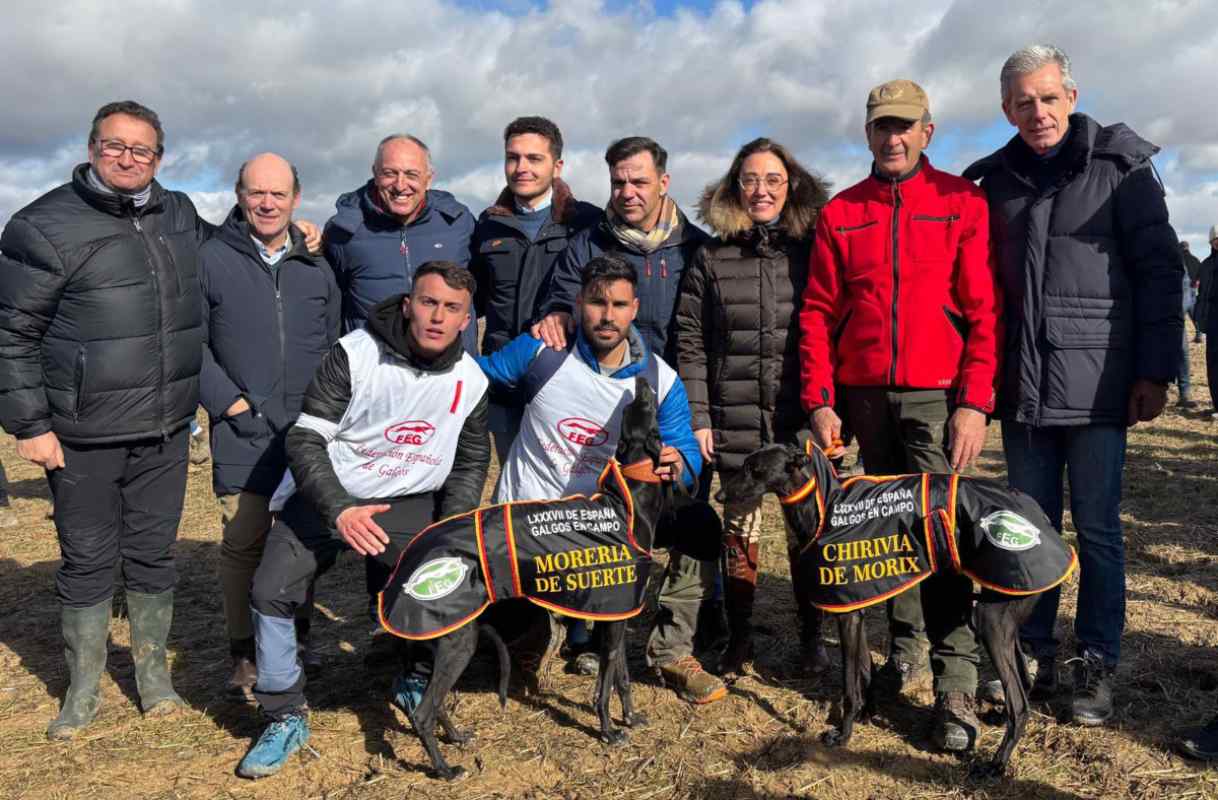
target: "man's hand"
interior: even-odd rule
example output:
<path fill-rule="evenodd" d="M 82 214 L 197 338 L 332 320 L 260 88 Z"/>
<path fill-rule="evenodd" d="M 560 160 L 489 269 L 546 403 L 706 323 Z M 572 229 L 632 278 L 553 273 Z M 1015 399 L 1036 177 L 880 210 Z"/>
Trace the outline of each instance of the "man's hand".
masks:
<path fill-rule="evenodd" d="M 387 504 L 352 506 L 341 512 L 337 519 L 337 529 L 342 539 L 361 555 L 370 556 L 379 555 L 384 552 L 390 540 L 382 528 L 373 521 L 373 515 L 390 510 L 391 506 Z"/>
<path fill-rule="evenodd" d="M 1148 422 L 1159 416 L 1164 410 L 1167 399 L 1167 386 L 1144 379 L 1137 379 L 1133 385 L 1129 401 L 1127 425 L 1132 426 L 1139 422 Z"/>
<path fill-rule="evenodd" d="M 950 449 L 949 460 L 951 468 L 957 473 L 962 472 L 974 463 L 982 450 L 986 434 L 986 415 L 972 408 L 960 407 L 953 412 L 947 423 L 947 443 Z"/>
<path fill-rule="evenodd" d="M 251 407 L 244 397 L 240 397 L 228 407 L 224 413 L 225 417 L 231 418 L 243 413 L 250 411 Z"/>
<path fill-rule="evenodd" d="M 60 469 L 65 467 L 64 454 L 60 443 L 56 435 L 52 431 L 26 439 L 17 439 L 16 450 L 19 457 L 43 467 L 48 470 Z"/>
<path fill-rule="evenodd" d="M 814 410 L 811 419 L 813 442 L 823 450 L 827 451 L 835 446 L 835 442 L 840 441 L 842 422 L 832 407 L 826 406 Z"/>
<path fill-rule="evenodd" d="M 530 332 L 534 337 L 542 339 L 545 345 L 557 350 L 565 350 L 567 343 L 567 334 L 571 327 L 571 315 L 565 312 L 551 312 L 539 322 L 532 326 Z"/>
<path fill-rule="evenodd" d="M 699 445 L 702 457 L 706 463 L 713 461 L 714 453 L 714 445 L 713 430 L 710 428 L 699 428 L 694 431 L 694 435 Z"/>
<path fill-rule="evenodd" d="M 661 451 L 659 461 L 661 465 L 655 469 L 655 474 L 665 481 L 675 481 L 680 478 L 684 464 L 683 459 L 679 451 L 671 446 L 664 446 Z"/>
<path fill-rule="evenodd" d="M 309 253 L 314 256 L 321 253 L 322 237 L 321 229 L 312 222 L 305 220 L 295 220 L 293 223 L 298 230 L 305 236 L 305 243 Z"/>

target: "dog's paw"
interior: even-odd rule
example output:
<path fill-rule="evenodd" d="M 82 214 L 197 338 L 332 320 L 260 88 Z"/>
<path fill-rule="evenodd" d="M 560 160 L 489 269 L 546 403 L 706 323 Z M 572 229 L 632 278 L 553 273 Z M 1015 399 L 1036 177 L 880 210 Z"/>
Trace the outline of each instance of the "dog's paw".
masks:
<path fill-rule="evenodd" d="M 623 719 L 623 724 L 631 728 L 643 727 L 649 725 L 649 721 L 645 714 L 634 712 Z"/>
<path fill-rule="evenodd" d="M 970 765 L 969 772 L 970 778 L 983 781 L 994 780 L 1002 777 L 1006 770 L 1006 765 L 992 760 L 988 761 L 976 761 Z"/>
<path fill-rule="evenodd" d="M 601 741 L 611 746 L 622 746 L 628 741 L 628 735 L 626 731 L 621 729 L 609 729 L 601 733 Z"/>
<path fill-rule="evenodd" d="M 468 777 L 468 772 L 463 767 L 457 766 L 437 770 L 437 775 L 439 778 L 449 782 L 455 782 L 463 780 Z"/>
<path fill-rule="evenodd" d="M 472 731 L 468 730 L 456 729 L 449 735 L 445 735 L 442 739 L 447 743 L 460 746 L 467 744 L 474 739 L 474 735 Z"/>
<path fill-rule="evenodd" d="M 844 736 L 840 729 L 834 728 L 821 735 L 821 740 L 824 745 L 831 748 L 843 746 L 848 742 L 848 737 Z"/>

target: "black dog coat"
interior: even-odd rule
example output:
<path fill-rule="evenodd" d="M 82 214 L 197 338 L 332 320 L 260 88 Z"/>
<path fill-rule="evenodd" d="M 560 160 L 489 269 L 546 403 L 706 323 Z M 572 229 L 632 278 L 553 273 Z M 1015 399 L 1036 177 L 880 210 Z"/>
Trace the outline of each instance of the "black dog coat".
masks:
<path fill-rule="evenodd" d="M 640 613 L 652 559 L 649 552 L 640 548 L 634 537 L 634 507 L 620 464 L 611 459 L 598 480 L 599 492 L 589 497 L 578 495 L 555 501 L 513 502 L 489 506 L 443 520 L 424 529 L 406 546 L 385 589 L 379 595 L 380 622 L 388 631 L 405 639 L 422 640 L 440 637 L 475 620 L 489 606 L 498 600 L 520 596 L 560 614 L 594 620 L 622 620 Z"/>
<path fill-rule="evenodd" d="M 800 567 L 809 578 L 811 602 L 828 612 L 848 612 L 882 602 L 906 591 L 941 569 L 965 574 L 981 586 L 1006 595 L 1038 594 L 1063 582 L 1077 565 L 1077 556 L 1053 528 L 1037 503 L 1025 494 L 988 479 L 963 478 L 957 475 L 916 474 L 901 476 L 858 476 L 837 485 L 836 476 L 821 476 L 830 485 L 827 493 L 813 477 L 799 490 L 779 501 L 786 505 L 807 501 L 817 503 L 820 527 L 801 555 Z"/>

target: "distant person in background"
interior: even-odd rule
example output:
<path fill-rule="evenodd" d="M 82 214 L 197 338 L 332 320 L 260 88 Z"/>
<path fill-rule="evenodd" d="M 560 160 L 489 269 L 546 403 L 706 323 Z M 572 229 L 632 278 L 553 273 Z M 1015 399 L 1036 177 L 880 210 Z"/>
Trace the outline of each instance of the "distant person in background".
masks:
<path fill-rule="evenodd" d="M 1188 242 L 1182 240 L 1179 245 L 1184 266 L 1189 284 L 1191 299 L 1186 301 L 1186 310 L 1189 317 L 1193 320 L 1195 332 L 1194 342 L 1201 342 L 1201 329 L 1197 324 L 1196 313 L 1196 298 L 1200 287 L 1201 263 L 1200 259 L 1191 253 Z"/>
<path fill-rule="evenodd" d="M 557 125 L 543 117 L 521 117 L 512 121 L 504 130 L 504 171 L 507 184 L 495 202 L 480 215 L 473 235 L 471 268 L 479 285 L 474 308 L 485 321 L 482 350 L 486 355 L 497 351 L 532 325 L 538 300 L 548 276 L 570 240 L 579 231 L 599 221 L 600 209 L 590 204 L 577 201 L 562 177 L 563 137 Z M 499 463 L 503 465 L 520 426 L 522 408 L 513 398 L 492 387 L 489 422 Z"/>
<path fill-rule="evenodd" d="M 1177 408 L 1191 409 L 1196 407 L 1197 403 L 1191 399 L 1190 360 L 1189 346 L 1191 341 L 1185 324 L 1183 331 L 1177 380 L 1178 393 Z M 1195 305 L 1195 292 L 1189 276 L 1186 272 L 1182 279 L 1182 309 L 1186 319 L 1192 312 Z M 1186 248 L 1186 244 L 1182 242 L 1181 246 Z"/>
<path fill-rule="evenodd" d="M 694 431 L 705 463 L 716 462 L 723 482 L 740 467 L 747 453 L 773 443 L 801 444 L 810 436 L 809 420 L 800 403 L 799 304 L 805 289 L 817 215 L 828 199 L 828 184 L 801 166 L 784 146 L 763 137 L 741 147 L 724 177 L 705 188 L 698 213 L 716 236 L 702 246 L 683 276 L 676 321 L 679 372 L 688 392 Z M 725 603 L 731 638 L 719 667 L 724 674 L 740 673 L 753 654 L 751 621 L 756 588 L 762 523 L 761 503 L 724 506 Z M 820 636 L 823 613 L 810 604 L 795 565 L 799 549 L 789 534 L 787 544 L 804 658 L 811 671 L 823 670 L 829 660 Z"/>
<path fill-rule="evenodd" d="M 1218 328 L 1218 314 L 1212 313 L 1216 307 L 1215 288 L 1218 283 L 1215 279 L 1218 275 L 1218 223 L 1210 228 L 1209 233 L 1211 252 L 1201 264 L 1198 303 L 1199 309 L 1195 310 L 1198 325 L 1206 344 L 1206 368 L 1211 400 L 1210 417 L 1218 421 L 1218 349 L 1215 345 L 1216 339 L 1208 334 Z"/>
<path fill-rule="evenodd" d="M 1211 251 L 1208 257 L 1202 261 L 1199 268 L 1193 316 L 1195 328 L 1194 342 L 1199 343 L 1205 341 L 1205 331 L 1208 323 L 1209 295 L 1213 278 L 1215 274 L 1215 268 L 1218 264 L 1218 224 L 1210 228 L 1208 237 L 1211 245 Z"/>
<path fill-rule="evenodd" d="M 301 200 L 301 187 L 295 167 L 279 155 L 264 153 L 241 165 L 235 186 L 236 203 L 217 232 L 201 249 L 200 266 L 206 338 L 200 382 L 200 401 L 209 414 L 213 486 L 221 507 L 222 533 L 219 573 L 233 668 L 224 687 L 232 699 L 252 701 L 256 677 L 254 632 L 251 619 L 250 588 L 272 523 L 269 501 L 287 466 L 285 434 L 300 413 L 303 394 L 315 370 L 339 335 L 340 299 L 334 277 L 323 256 L 310 256 L 301 233 L 292 228 L 292 217 Z M 321 666 L 309 646 L 309 603 L 304 603 L 297 614 L 297 639 L 306 668 L 315 670 Z"/>

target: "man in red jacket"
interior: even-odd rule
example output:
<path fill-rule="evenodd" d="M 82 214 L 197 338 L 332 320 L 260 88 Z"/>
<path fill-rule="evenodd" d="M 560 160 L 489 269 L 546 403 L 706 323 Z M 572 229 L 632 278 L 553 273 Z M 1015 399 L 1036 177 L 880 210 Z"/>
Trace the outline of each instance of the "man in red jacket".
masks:
<path fill-rule="evenodd" d="M 984 194 L 969 181 L 933 169 L 923 152 L 935 133 L 925 92 L 912 81 L 894 80 L 874 88 L 868 98 L 865 131 L 874 160 L 870 177 L 836 195 L 821 213 L 800 317 L 802 400 L 812 419 L 813 436 L 826 448 L 841 434 L 840 410 L 859 441 L 862 460 L 869 474 L 964 471 L 976 458 L 984 444 L 987 416 L 993 409 L 1000 337 L 996 280 L 990 258 L 988 213 Z M 919 592 L 906 592 L 888 604 L 892 641 L 889 658 L 879 674 L 880 688 L 895 695 L 923 665 L 929 637 L 936 696 L 934 742 L 945 750 L 967 750 L 975 743 L 979 728 L 974 709 L 978 657 L 976 641 L 968 626 L 972 586 L 967 576 L 945 575 L 926 579 Z M 923 622 L 922 605 L 935 610 Z"/>

